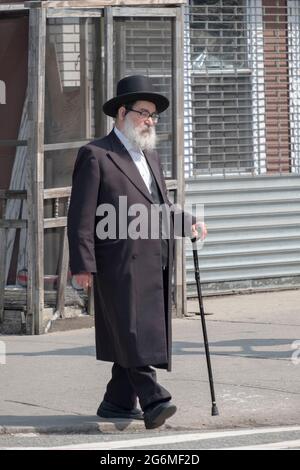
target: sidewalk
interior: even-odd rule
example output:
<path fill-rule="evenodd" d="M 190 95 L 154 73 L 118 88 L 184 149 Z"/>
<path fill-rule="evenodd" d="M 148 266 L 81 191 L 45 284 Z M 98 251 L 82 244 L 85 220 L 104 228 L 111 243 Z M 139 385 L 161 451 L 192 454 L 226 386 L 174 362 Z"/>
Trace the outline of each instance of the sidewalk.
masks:
<path fill-rule="evenodd" d="M 211 298 L 205 300 L 206 319 L 211 352 L 219 417 L 210 417 L 211 405 L 200 318 L 193 313 L 198 310 L 198 302 L 189 302 L 189 318 L 173 320 L 173 372 L 158 371 L 159 379 L 171 392 L 178 411 L 167 423 L 166 427 L 174 429 L 208 429 L 300 424 L 300 290 Z M 0 364 L 0 432 L 90 432 L 99 430 L 103 432 L 145 430 L 143 422 L 124 422 L 114 423 L 98 419 L 95 412 L 104 392 L 106 383 L 109 379 L 111 364 L 95 361 L 94 328 L 63 332 L 39 336 L 0 336 L 6 347 L 6 364 Z M 298 366 L 292 362 L 292 355 L 298 353 Z M 295 341 L 299 341 L 298 350 L 291 348 Z"/>

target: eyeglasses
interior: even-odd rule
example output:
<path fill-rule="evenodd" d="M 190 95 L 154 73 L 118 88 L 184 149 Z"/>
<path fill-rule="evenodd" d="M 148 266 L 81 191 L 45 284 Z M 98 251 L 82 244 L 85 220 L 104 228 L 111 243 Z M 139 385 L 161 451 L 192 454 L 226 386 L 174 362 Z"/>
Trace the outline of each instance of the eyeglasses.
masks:
<path fill-rule="evenodd" d="M 154 123 L 156 124 L 159 120 L 159 114 L 155 113 L 156 112 L 151 113 L 146 110 L 143 110 L 141 111 L 130 108 L 126 108 L 128 112 L 130 111 L 138 113 L 144 120 L 151 118 L 153 122 Z"/>

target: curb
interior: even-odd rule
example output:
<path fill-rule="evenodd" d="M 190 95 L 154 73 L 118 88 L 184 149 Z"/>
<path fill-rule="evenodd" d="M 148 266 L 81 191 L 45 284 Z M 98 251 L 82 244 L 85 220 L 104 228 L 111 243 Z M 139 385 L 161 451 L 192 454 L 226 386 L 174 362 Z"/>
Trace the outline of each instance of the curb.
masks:
<path fill-rule="evenodd" d="M 60 425 L 38 426 L 0 426 L 0 436 L 6 435 L 31 434 L 37 435 L 82 434 L 115 434 L 123 432 L 135 433 L 139 432 L 148 433 L 146 429 L 143 421 L 136 421 L 120 420 L 103 421 L 79 424 L 75 425 Z M 204 421 L 196 425 L 191 425 L 171 424 L 167 423 L 150 431 L 158 433 L 162 431 L 177 432 L 194 432 L 223 430 L 268 427 L 293 426 L 299 426 L 299 422 L 289 422 L 278 420 L 269 423 L 265 419 L 261 420 L 243 419 L 241 420 L 228 420 L 220 422 L 213 422 L 209 423 Z"/>
<path fill-rule="evenodd" d="M 60 426 L 62 425 L 40 426 L 0 426 L 0 435 L 35 434 L 98 434 L 114 434 L 122 432 L 128 432 L 132 433 L 139 432 L 148 432 L 146 429 L 143 421 L 133 423 L 125 420 L 103 422 L 87 423 L 80 425 L 68 425 Z M 151 430 L 151 432 L 170 431 L 174 432 L 179 431 L 183 432 L 196 431 L 203 431 L 203 429 L 215 429 L 215 426 L 205 424 L 194 426 L 179 425 L 174 424 L 174 425 L 166 423 L 158 428 Z M 227 427 L 224 425 L 216 427 L 222 429 Z"/>
<path fill-rule="evenodd" d="M 131 432 L 144 431 L 145 429 L 144 421 L 134 423 L 127 420 L 120 420 L 116 421 L 87 423 L 75 425 L 62 425 L 40 426 L 0 426 L 0 435 L 29 434 L 72 434 L 95 433 L 109 434 L 127 430 Z"/>
<path fill-rule="evenodd" d="M 148 432 L 145 427 L 144 422 L 131 422 L 127 420 L 121 420 L 117 421 L 97 422 L 76 425 L 26 426 L 0 426 L 0 435 L 35 434 L 90 434 L 116 434 L 122 432 L 128 432 L 132 433 L 139 432 Z M 198 425 L 190 425 L 171 424 L 167 423 L 155 429 L 151 430 L 151 432 L 159 432 L 163 431 L 178 432 L 188 432 L 195 431 L 200 432 L 204 430 L 228 429 L 229 428 L 243 428 L 249 426 L 251 423 L 206 423 L 204 422 Z M 257 423 L 258 426 L 263 426 L 263 423 Z"/>

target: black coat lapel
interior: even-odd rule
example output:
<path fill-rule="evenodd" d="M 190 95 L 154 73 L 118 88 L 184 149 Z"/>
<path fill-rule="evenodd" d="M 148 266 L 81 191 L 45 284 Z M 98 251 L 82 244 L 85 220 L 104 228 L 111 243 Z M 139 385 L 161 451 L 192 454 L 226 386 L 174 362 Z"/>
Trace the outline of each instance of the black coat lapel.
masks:
<path fill-rule="evenodd" d="M 146 198 L 153 204 L 153 200 L 151 195 L 131 156 L 116 135 L 113 130 L 108 136 L 111 142 L 111 147 L 112 151 L 108 151 L 107 155 L 119 168 Z"/>
<path fill-rule="evenodd" d="M 165 202 L 165 194 L 163 188 L 161 179 L 161 175 L 159 167 L 159 163 L 157 162 L 157 158 L 154 157 L 152 152 L 144 151 L 144 154 L 148 163 L 151 169 L 156 181 L 161 193 L 163 198 Z"/>

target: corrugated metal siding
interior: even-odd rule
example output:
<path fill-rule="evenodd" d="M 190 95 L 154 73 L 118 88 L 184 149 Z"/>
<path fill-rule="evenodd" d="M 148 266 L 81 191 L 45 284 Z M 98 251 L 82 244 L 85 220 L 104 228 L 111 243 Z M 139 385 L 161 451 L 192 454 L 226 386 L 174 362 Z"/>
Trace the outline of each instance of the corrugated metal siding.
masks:
<path fill-rule="evenodd" d="M 282 285 L 287 286 L 300 283 L 300 176 L 273 176 L 234 178 L 206 178 L 186 181 L 186 204 L 204 204 L 205 221 L 208 227 L 209 235 L 199 252 L 201 272 L 201 279 L 206 291 L 217 292 L 248 288 L 278 286 Z M 194 279 L 193 261 L 191 243 L 186 241 L 188 295 L 195 295 L 196 291 Z"/>

